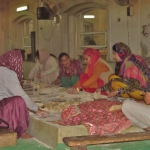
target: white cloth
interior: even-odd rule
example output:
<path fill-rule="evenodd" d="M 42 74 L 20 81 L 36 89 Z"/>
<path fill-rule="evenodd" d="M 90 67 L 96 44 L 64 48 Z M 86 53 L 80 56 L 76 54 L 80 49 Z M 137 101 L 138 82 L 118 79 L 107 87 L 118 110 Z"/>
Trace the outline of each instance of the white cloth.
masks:
<path fill-rule="evenodd" d="M 28 108 L 33 111 L 37 111 L 38 110 L 38 106 L 32 101 L 22 88 L 18 79 L 17 74 L 13 71 L 5 67 L 0 67 L 0 100 L 4 99 L 2 98 L 7 98 L 15 96 L 21 96 L 24 100 Z"/>
<path fill-rule="evenodd" d="M 49 57 L 49 58 L 46 63 L 44 71 L 43 69 L 43 65 L 38 62 L 40 61 L 37 61 L 37 62 L 31 71 L 28 78 L 35 81 L 36 82 L 38 82 L 38 79 L 36 77 L 37 74 L 40 73 L 41 73 L 42 78 L 41 78 L 40 82 L 47 83 L 45 84 L 50 84 L 57 79 L 57 78 L 59 74 L 59 67 L 58 63 L 56 59 L 52 57 Z"/>
<path fill-rule="evenodd" d="M 106 61 L 101 58 L 98 60 L 100 61 L 106 65 L 109 69 L 108 71 L 104 72 L 103 71 L 100 75 L 100 77 L 104 82 L 105 84 L 108 83 L 108 79 L 110 75 L 114 73 L 112 68 Z"/>
<path fill-rule="evenodd" d="M 142 104 L 138 102 L 131 100 L 126 100 L 123 102 L 122 109 L 123 112 L 133 125 L 134 125 L 143 129 L 148 128 L 146 127 L 150 126 L 150 107 L 147 105 L 143 103 Z"/>

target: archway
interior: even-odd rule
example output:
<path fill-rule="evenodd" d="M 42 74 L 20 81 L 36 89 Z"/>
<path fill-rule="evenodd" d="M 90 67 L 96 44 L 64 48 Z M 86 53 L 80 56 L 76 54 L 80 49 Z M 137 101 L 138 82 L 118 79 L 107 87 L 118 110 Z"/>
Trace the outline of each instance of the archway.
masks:
<path fill-rule="evenodd" d="M 36 31 L 36 15 L 30 12 L 25 12 L 27 13 L 21 13 L 16 15 L 12 20 L 12 25 L 11 29 L 12 33 L 11 38 L 12 36 L 11 47 L 14 49 L 21 49 L 25 50 L 25 57 L 26 61 L 27 59 L 29 60 L 29 58 L 26 57 L 30 55 L 30 60 L 34 60 L 31 58 L 35 58 L 31 56 L 33 55 L 34 54 L 33 49 L 31 45 L 31 32 Z"/>
<path fill-rule="evenodd" d="M 73 3 L 71 2 L 68 4 L 61 10 L 62 14 L 62 25 L 61 23 L 62 47 L 63 51 L 67 52 L 73 58 L 77 58 L 80 52 L 79 43 L 79 32 L 82 32 L 78 30 L 82 26 L 81 23 L 82 23 L 81 16 L 84 13 L 88 11 L 98 9 L 102 9 L 107 10 L 107 2 L 105 1 L 100 1 L 94 0 L 92 1 L 82 0 L 79 2 Z M 78 26 L 79 28 L 77 28 Z"/>

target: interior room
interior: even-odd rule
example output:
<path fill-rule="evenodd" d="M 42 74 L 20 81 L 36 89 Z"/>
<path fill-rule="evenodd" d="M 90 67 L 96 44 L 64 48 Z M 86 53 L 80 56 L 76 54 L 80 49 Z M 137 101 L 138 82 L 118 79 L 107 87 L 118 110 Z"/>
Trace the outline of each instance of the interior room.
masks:
<path fill-rule="evenodd" d="M 150 120 L 146 119 L 146 125 L 141 126 L 128 115 L 125 110 L 125 101 L 131 101 L 145 106 L 149 110 L 150 99 L 149 96 L 150 56 L 150 0 L 0 0 L 0 85 L 0 108 L 6 105 L 2 104 L 5 98 L 9 99 L 13 96 L 20 96 L 21 100 L 25 101 L 25 106 L 15 106 L 20 110 L 27 109 L 26 120 L 27 126 L 24 130 L 25 136 L 18 136 L 18 129 L 14 129 L 14 122 L 11 128 L 11 124 L 0 115 L 0 119 L 4 120 L 4 122 L 0 120 L 0 139 L 2 139 L 0 146 L 1 150 L 20 149 L 28 150 L 33 149 L 45 150 L 49 149 L 58 150 L 93 150 L 103 150 L 107 149 L 112 150 L 141 150 L 141 148 L 147 150 L 150 145 Z M 148 114 L 143 107 L 144 116 L 139 115 L 142 119 Z M 125 71 L 125 68 L 134 69 L 131 73 Z M 6 109 L 14 108 L 14 104 L 6 107 Z M 140 106 L 134 110 L 142 112 Z M 91 82 L 91 86 L 86 87 L 88 81 Z M 128 90 L 128 78 L 131 83 Z M 119 74 L 116 73 L 119 63 Z M 3 128 L 4 124 L 10 128 Z M 14 71 L 15 75 L 10 71 Z"/>

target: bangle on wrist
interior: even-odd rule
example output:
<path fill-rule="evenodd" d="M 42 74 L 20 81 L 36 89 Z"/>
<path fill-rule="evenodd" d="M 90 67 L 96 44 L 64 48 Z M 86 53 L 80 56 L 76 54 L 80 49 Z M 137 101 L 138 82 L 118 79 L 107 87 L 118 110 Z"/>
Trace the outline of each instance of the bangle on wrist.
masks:
<path fill-rule="evenodd" d="M 105 91 L 104 87 L 101 87 L 101 92 L 105 92 Z"/>
<path fill-rule="evenodd" d="M 118 94 L 122 94 L 122 89 L 120 87 L 118 90 Z"/>

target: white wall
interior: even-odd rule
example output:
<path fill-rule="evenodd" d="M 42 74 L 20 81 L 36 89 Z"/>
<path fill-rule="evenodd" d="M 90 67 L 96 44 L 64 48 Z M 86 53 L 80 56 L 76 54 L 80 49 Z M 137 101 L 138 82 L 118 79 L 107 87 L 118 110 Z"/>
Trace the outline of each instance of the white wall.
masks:
<path fill-rule="evenodd" d="M 5 51 L 5 36 L 4 32 L 2 28 L 2 16 L 0 12 L 0 55 L 4 53 Z"/>
<path fill-rule="evenodd" d="M 150 2 L 149 0 L 140 0 L 141 5 L 140 12 L 140 32 L 142 32 L 142 26 L 145 25 L 150 25 Z M 148 54 L 147 57 L 150 57 L 150 34 L 149 36 L 150 32 L 150 26 L 148 28 L 148 34 L 149 32 L 148 37 L 143 36 L 143 34 L 141 34 L 141 42 L 146 45 L 148 50 Z"/>
<path fill-rule="evenodd" d="M 60 23 L 56 25 L 54 22 L 48 21 L 44 21 L 36 20 L 36 15 L 32 13 L 28 12 L 17 13 L 15 10 L 18 6 L 25 4 L 29 4 L 30 8 L 30 11 L 36 13 L 37 4 L 37 0 L 29 1 L 31 0 L 15 0 L 11 2 L 11 9 L 7 9 L 5 14 L 2 19 L 0 15 L 0 54 L 15 47 L 15 39 L 16 37 L 14 27 L 12 21 L 20 14 L 29 16 L 34 19 L 35 17 L 35 25 L 34 27 L 36 31 L 37 39 L 36 48 L 41 49 L 43 48 L 48 50 L 49 52 L 54 54 L 58 56 L 60 52 L 64 51 L 69 52 L 72 57 L 75 53 L 75 47 L 71 48 L 73 41 L 69 46 L 68 41 L 71 41 L 71 36 L 67 33 L 71 32 L 72 35 L 72 30 L 70 31 L 71 28 L 67 26 L 68 20 L 63 18 L 68 18 L 65 10 L 71 10 L 71 12 L 76 10 L 81 11 L 78 6 L 81 1 L 87 3 L 91 0 L 78 0 L 74 1 L 66 0 L 54 0 L 53 2 L 58 3 L 56 2 L 63 1 L 64 3 L 64 11 L 59 10 L 62 17 Z M 147 57 L 150 56 L 150 36 L 146 37 L 142 36 L 142 26 L 150 24 L 150 0 L 128 0 L 132 3 L 134 10 L 134 16 L 127 16 L 127 6 L 120 6 L 113 0 L 109 0 L 107 8 L 108 12 L 108 26 L 107 30 L 108 34 L 108 48 L 110 59 L 112 61 L 112 53 L 111 48 L 113 44 L 120 41 L 125 43 L 129 45 L 132 51 L 137 54 L 141 54 L 141 50 L 140 43 L 144 43 L 149 51 Z M 101 3 L 105 6 L 106 5 L 106 1 L 93 0 L 92 2 Z M 86 5 L 80 5 L 81 8 L 86 9 L 82 6 Z M 76 5 L 78 7 L 72 7 Z M 148 31 L 150 33 L 150 27 Z M 19 17 L 18 20 L 19 22 Z"/>
<path fill-rule="evenodd" d="M 36 49 L 46 49 L 51 53 L 57 56 L 58 56 L 61 51 L 60 40 L 60 24 L 57 24 L 52 20 L 53 21 L 49 20 L 42 20 L 40 21 L 39 19 L 38 24 L 38 29 L 37 33 L 38 31 L 37 46 L 38 48 Z"/>
<path fill-rule="evenodd" d="M 122 6 L 118 5 L 115 1 L 111 1 L 109 7 L 109 27 L 108 32 L 111 32 L 109 33 L 109 37 L 110 45 L 109 43 L 110 60 L 114 60 L 112 58 L 112 46 L 117 42 L 123 42 L 130 46 L 131 49 L 133 53 L 140 54 L 140 5 L 138 1 L 139 0 L 135 1 L 135 2 L 133 6 L 134 8 L 134 15 L 132 16 L 127 16 L 127 7 L 129 6 Z"/>

